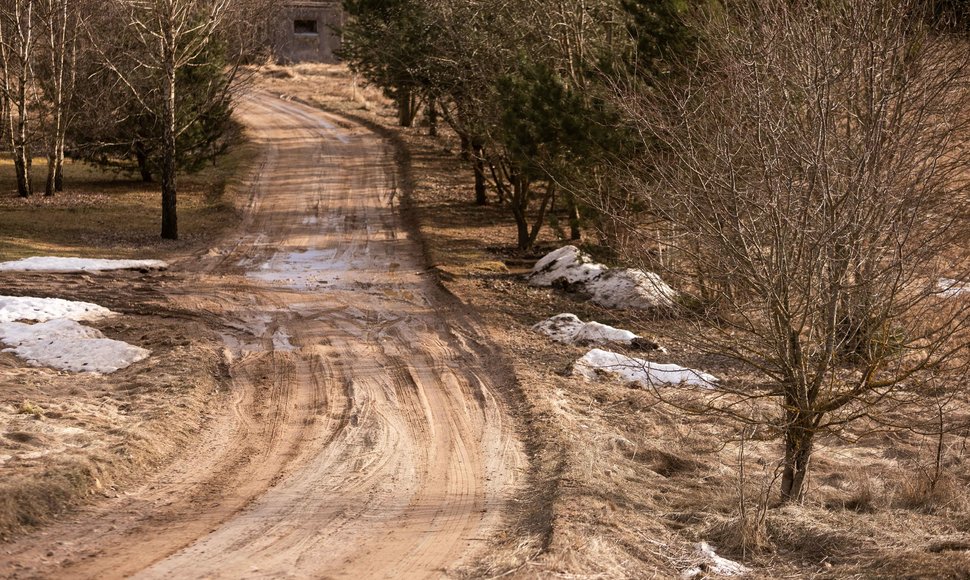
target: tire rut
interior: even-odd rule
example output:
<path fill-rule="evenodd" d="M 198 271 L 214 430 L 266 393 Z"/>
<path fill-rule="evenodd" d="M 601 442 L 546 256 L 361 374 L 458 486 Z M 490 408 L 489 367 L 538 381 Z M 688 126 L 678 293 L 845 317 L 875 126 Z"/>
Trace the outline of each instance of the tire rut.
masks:
<path fill-rule="evenodd" d="M 436 287 L 426 275 L 420 249 L 401 226 L 396 167 L 386 142 L 370 131 L 313 109 L 257 94 L 238 108 L 265 150 L 241 235 L 199 259 L 181 265 L 186 281 L 168 297 L 182 309 L 201 313 L 221 327 L 232 358 L 233 399 L 224 418 L 203 444 L 130 498 L 93 511 L 75 525 L 53 531 L 76 539 L 78 559 L 61 565 L 58 574 L 92 578 L 437 577 L 481 554 L 501 527 L 509 499 L 518 491 L 526 460 L 506 411 L 476 353 L 454 335 L 443 312 L 435 306 Z M 111 511 L 128 511 L 128 519 L 112 519 L 115 529 L 96 541 L 82 539 L 94 520 L 108 518 Z M 19 558 L 45 548 L 27 543 Z"/>

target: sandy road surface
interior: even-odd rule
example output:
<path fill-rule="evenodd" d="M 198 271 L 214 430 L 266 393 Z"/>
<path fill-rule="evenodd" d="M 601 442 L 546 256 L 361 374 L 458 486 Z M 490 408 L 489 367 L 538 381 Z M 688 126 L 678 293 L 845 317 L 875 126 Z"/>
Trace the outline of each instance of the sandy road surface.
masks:
<path fill-rule="evenodd" d="M 183 265 L 186 281 L 167 290 L 171 300 L 202 315 L 222 330 L 232 362 L 232 407 L 217 420 L 199 446 L 133 495 L 109 502 L 0 551 L 0 576 L 185 578 L 380 577 L 438 577 L 481 552 L 502 525 L 506 504 L 515 491 L 526 461 L 477 345 L 475 330 L 457 306 L 442 298 L 424 272 L 419 249 L 400 224 L 394 158 L 381 138 L 344 120 L 267 96 L 256 96 L 240 106 L 240 112 L 266 150 L 242 235 L 202 260 Z"/>

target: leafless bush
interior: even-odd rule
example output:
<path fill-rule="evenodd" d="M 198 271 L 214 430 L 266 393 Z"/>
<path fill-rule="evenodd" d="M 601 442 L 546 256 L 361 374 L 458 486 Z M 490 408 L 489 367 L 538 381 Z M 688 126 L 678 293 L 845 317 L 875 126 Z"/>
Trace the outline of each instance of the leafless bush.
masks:
<path fill-rule="evenodd" d="M 897 407 L 918 400 L 917 380 L 931 372 L 953 389 L 952 377 L 967 365 L 970 298 L 941 293 L 940 278 L 968 281 L 970 262 L 966 248 L 967 216 L 954 203 L 968 198 L 970 62 L 966 41 L 926 29 L 915 2 L 852 0 L 835 3 L 753 0 L 696 16 L 703 39 L 695 69 L 683 83 L 658 95 L 624 100 L 655 154 L 636 171 L 652 212 L 669 223 L 670 276 L 686 291 L 683 305 L 705 316 L 680 337 L 758 373 L 758 385 L 723 384 L 725 394 L 709 406 L 745 421 L 759 422 L 738 409 L 738 397 L 769 397 L 779 402 L 780 412 L 770 418 L 785 444 L 780 494 L 786 502 L 802 496 L 817 433 L 838 432 L 884 405 Z"/>
<path fill-rule="evenodd" d="M 738 455 L 738 503 L 737 518 L 722 527 L 719 542 L 725 547 L 739 553 L 745 558 L 750 551 L 761 551 L 771 547 L 767 531 L 766 523 L 770 501 L 770 491 L 778 478 L 778 470 L 766 463 L 762 465 L 761 473 L 751 474 L 745 455 L 745 434 L 742 432 Z"/>

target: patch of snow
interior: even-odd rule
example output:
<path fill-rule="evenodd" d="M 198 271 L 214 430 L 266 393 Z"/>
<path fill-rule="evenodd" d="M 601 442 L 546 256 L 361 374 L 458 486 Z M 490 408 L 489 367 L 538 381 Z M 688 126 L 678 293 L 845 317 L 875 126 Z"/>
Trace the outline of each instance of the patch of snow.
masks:
<path fill-rule="evenodd" d="M 0 323 L 12 322 L 20 320 L 43 322 L 60 318 L 64 318 L 76 321 L 88 321 L 102 319 L 114 314 L 111 311 L 96 304 L 51 298 L 17 297 L 0 296 Z"/>
<path fill-rule="evenodd" d="M 579 285 L 591 296 L 594 303 L 607 308 L 647 309 L 673 306 L 673 300 L 677 293 L 656 274 L 633 269 L 611 269 L 604 265 L 595 263 L 592 258 L 574 246 L 566 246 L 547 255 L 535 265 L 529 277 L 530 284 L 537 286 L 550 286 L 558 284 Z"/>
<path fill-rule="evenodd" d="M 247 277 L 267 282 L 279 284 L 292 289 L 301 290 L 313 290 L 336 281 L 342 274 L 351 269 L 346 262 L 338 259 L 336 248 L 326 250 L 309 250 L 293 252 L 283 252 L 275 254 L 271 259 L 260 266 L 258 270 L 247 272 Z"/>
<path fill-rule="evenodd" d="M 592 258 L 574 246 L 566 246 L 549 254 L 540 260 L 534 267 L 530 276 L 530 283 L 536 286 L 550 286 L 562 280 L 570 284 L 587 283 L 602 275 L 608 268 L 604 265 L 593 262 Z"/>
<path fill-rule="evenodd" d="M 90 259 L 55 257 L 32 257 L 20 260 L 0 263 L 0 271 L 19 272 L 33 271 L 50 272 L 89 272 L 140 269 L 161 269 L 169 267 L 167 263 L 159 260 L 124 260 Z"/>
<path fill-rule="evenodd" d="M 676 365 L 654 363 L 612 352 L 594 348 L 573 365 L 573 374 L 595 381 L 603 373 L 613 375 L 626 382 L 639 384 L 646 387 L 683 384 L 707 388 L 715 388 L 715 384 L 719 379 L 709 374 Z"/>
<path fill-rule="evenodd" d="M 673 298 L 677 293 L 655 273 L 631 269 L 610 270 L 586 284 L 587 290 L 592 294 L 594 303 L 606 308 L 617 309 L 627 308 L 645 310 L 658 307 L 668 307 L 673 305 Z"/>
<path fill-rule="evenodd" d="M 532 327 L 534 331 L 544 334 L 557 342 L 568 344 L 605 344 L 614 343 L 630 345 L 633 341 L 641 337 L 631 332 L 595 322 L 585 323 L 575 315 L 566 313 L 558 315 L 537 324 Z"/>
<path fill-rule="evenodd" d="M 962 283 L 956 280 L 944 278 L 938 282 L 938 287 L 945 298 L 952 298 L 966 294 L 970 294 L 970 283 Z"/>
<path fill-rule="evenodd" d="M 742 576 L 750 573 L 750 569 L 739 563 L 719 556 L 711 546 L 705 542 L 701 542 L 695 545 L 695 557 L 701 561 L 681 574 L 681 579 L 690 580 L 715 576 Z"/>
<path fill-rule="evenodd" d="M 73 320 L 62 318 L 31 325 L 15 322 L 0 323 L 0 340 L 10 346 L 5 352 L 11 352 L 34 366 L 40 366 L 75 372 L 112 373 L 144 359 L 150 355 L 150 351 L 119 341 L 106 338 L 100 331 L 84 326 Z"/>
<path fill-rule="evenodd" d="M 282 329 L 278 329 L 273 335 L 272 339 L 273 341 L 274 351 L 292 352 L 298 349 L 290 342 L 290 336 Z"/>

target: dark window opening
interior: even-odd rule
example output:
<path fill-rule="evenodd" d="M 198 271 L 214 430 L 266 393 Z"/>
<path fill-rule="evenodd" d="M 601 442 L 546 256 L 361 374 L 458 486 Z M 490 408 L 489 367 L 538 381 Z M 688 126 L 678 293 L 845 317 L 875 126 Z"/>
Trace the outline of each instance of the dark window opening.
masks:
<path fill-rule="evenodd" d="M 315 20 L 294 20 L 294 34 L 318 34 L 317 21 Z"/>

